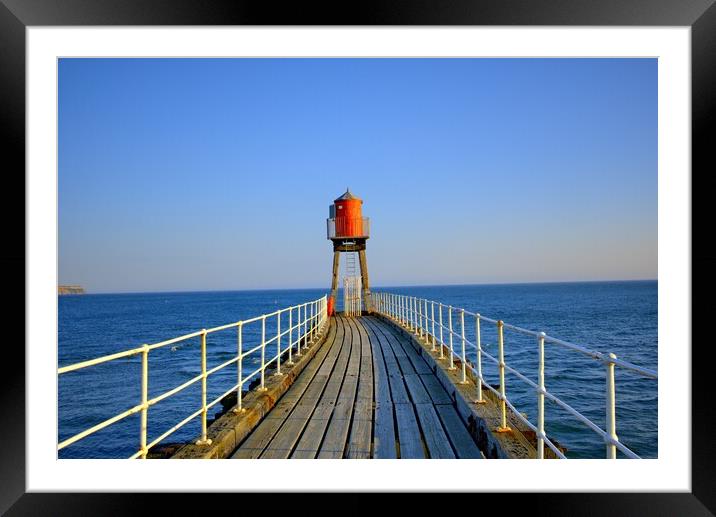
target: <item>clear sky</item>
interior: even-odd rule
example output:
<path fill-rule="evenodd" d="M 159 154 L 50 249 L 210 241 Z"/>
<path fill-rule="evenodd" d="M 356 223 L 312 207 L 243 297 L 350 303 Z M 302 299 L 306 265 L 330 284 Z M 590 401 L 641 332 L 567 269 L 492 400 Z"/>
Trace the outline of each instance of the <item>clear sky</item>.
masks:
<path fill-rule="evenodd" d="M 364 200 L 363 213 L 372 219 L 367 255 L 373 286 L 636 279 L 657 278 L 657 59 L 61 59 L 59 65 L 59 283 L 79 283 L 91 292 L 154 291 L 329 287 L 332 253 L 325 227 L 329 204 L 348 187 Z"/>

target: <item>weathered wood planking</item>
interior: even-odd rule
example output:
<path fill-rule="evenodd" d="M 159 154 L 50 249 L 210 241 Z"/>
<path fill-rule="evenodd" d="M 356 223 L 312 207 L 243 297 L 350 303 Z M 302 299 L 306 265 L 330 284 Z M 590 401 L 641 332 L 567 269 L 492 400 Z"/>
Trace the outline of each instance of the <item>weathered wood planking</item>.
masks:
<path fill-rule="evenodd" d="M 414 373 L 412 374 L 404 375 L 404 380 L 408 388 L 408 391 L 414 404 L 432 404 L 432 400 L 421 380 L 419 375 Z"/>
<path fill-rule="evenodd" d="M 365 317 L 364 327 L 370 340 L 373 362 L 374 384 L 374 397 L 375 403 L 373 429 L 373 458 L 397 459 L 397 444 L 394 421 L 394 412 L 385 361 L 380 343 L 375 333 L 375 329 L 369 323 L 373 319 Z"/>
<path fill-rule="evenodd" d="M 386 326 L 385 331 L 394 346 L 399 346 L 404 354 L 409 360 L 416 373 L 421 374 L 429 374 L 433 373 L 431 368 L 412 344 L 407 341 L 404 337 L 400 335 L 397 329 Z M 407 373 L 407 367 L 402 370 Z"/>
<path fill-rule="evenodd" d="M 397 427 L 397 433 L 400 450 L 400 458 L 410 459 L 415 458 L 424 458 L 426 457 L 421 434 L 415 415 L 413 405 L 409 403 L 405 404 L 394 404 Z"/>
<path fill-rule="evenodd" d="M 372 440 L 374 387 L 373 378 L 373 360 L 369 337 L 361 319 L 358 319 L 357 324 L 361 345 L 360 372 L 354 412 L 350 430 L 350 435 L 346 449 L 345 458 L 371 458 L 371 444 Z"/>
<path fill-rule="evenodd" d="M 343 317 L 345 332 L 340 354 L 326 387 L 296 447 L 291 456 L 293 458 L 315 458 L 318 452 L 326 430 L 335 407 L 342 384 L 345 377 L 351 353 L 352 337 L 352 330 Z"/>
<path fill-rule="evenodd" d="M 440 459 L 449 458 L 455 458 L 455 455 L 437 414 L 434 407 L 431 403 L 422 403 L 420 404 L 415 404 L 415 407 L 428 451 L 431 458 L 436 458 Z"/>
<path fill-rule="evenodd" d="M 369 323 L 375 331 L 374 335 L 377 339 L 380 347 L 382 351 L 388 375 L 392 403 L 397 404 L 406 404 L 411 403 L 403 380 L 401 370 L 393 350 L 381 329 L 382 323 L 372 319 Z"/>
<path fill-rule="evenodd" d="M 394 421 L 394 408 L 392 403 L 376 402 L 375 410 L 374 414 L 373 457 L 378 458 L 393 459 L 397 458 L 397 447 L 398 443 L 396 437 Z"/>
<path fill-rule="evenodd" d="M 331 321 L 328 341 L 276 406 L 232 456 L 238 458 L 456 458 L 478 458 L 482 457 L 456 409 L 453 400 L 423 358 L 406 337 L 387 323 L 373 317 L 348 318 L 339 315 Z"/>
<path fill-rule="evenodd" d="M 289 457 L 291 453 L 316 407 L 332 373 L 343 343 L 344 332 L 343 321 L 339 319 L 339 325 L 341 329 L 341 334 L 336 336 L 336 342 L 309 386 L 305 391 L 294 409 L 261 455 L 261 458 L 278 458 L 285 459 Z"/>
<path fill-rule="evenodd" d="M 483 457 L 473 439 L 467 430 L 461 418 L 454 407 L 450 405 L 436 405 L 435 408 L 440 418 L 449 437 L 458 458 L 465 458 L 480 459 Z"/>
<path fill-rule="evenodd" d="M 392 404 L 392 399 L 389 384 L 387 369 L 380 343 L 372 326 L 368 323 L 369 319 L 364 320 L 364 327 L 370 340 L 373 363 L 374 385 L 374 398 L 376 405 L 383 404 Z"/>
<path fill-rule="evenodd" d="M 425 386 L 427 391 L 431 398 L 433 404 L 438 405 L 448 404 L 452 405 L 454 402 L 453 398 L 447 392 L 435 375 L 431 373 L 431 374 L 420 375 L 421 380 Z"/>
<path fill-rule="evenodd" d="M 304 370 L 287 392 L 270 412 L 240 446 L 239 450 L 232 456 L 236 458 L 258 458 L 294 408 L 296 402 L 304 393 L 329 353 L 335 349 L 335 343 L 342 341 L 343 328 L 340 322 L 333 320 L 330 325 L 326 343 Z"/>
<path fill-rule="evenodd" d="M 354 414 L 355 402 L 359 378 L 362 347 L 360 338 L 359 325 L 353 317 L 348 319 L 352 332 L 350 360 L 344 378 L 343 384 L 326 433 L 317 458 L 326 459 L 338 459 L 343 457 L 349 432 Z"/>

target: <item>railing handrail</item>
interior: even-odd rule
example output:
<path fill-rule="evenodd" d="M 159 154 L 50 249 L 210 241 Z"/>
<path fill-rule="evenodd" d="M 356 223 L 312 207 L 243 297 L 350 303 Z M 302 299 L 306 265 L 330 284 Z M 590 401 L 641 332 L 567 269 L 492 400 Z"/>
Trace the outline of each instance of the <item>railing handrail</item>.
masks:
<path fill-rule="evenodd" d="M 200 445 L 210 444 L 211 440 L 207 438 L 207 411 L 236 389 L 237 395 L 236 413 L 242 412 L 242 388 L 247 381 L 260 373 L 262 378 L 258 390 L 265 390 L 265 369 L 272 364 L 276 364 L 276 375 L 281 375 L 281 356 L 288 352 L 288 364 L 293 364 L 293 356 L 301 357 L 301 350 L 309 347 L 322 332 L 328 319 L 327 308 L 327 295 L 320 298 L 267 313 L 252 318 L 193 332 L 155 343 L 59 367 L 57 371 L 58 376 L 100 364 L 138 355 L 142 355 L 141 398 L 140 403 L 60 442 L 57 447 L 58 451 L 133 414 L 141 413 L 140 438 L 140 449 L 129 458 L 146 458 L 148 450 L 198 416 L 202 417 L 201 437 L 196 443 Z M 149 353 L 153 350 L 201 336 L 201 373 L 191 379 L 152 398 L 148 398 Z M 152 441 L 147 443 L 147 422 L 149 407 L 189 387 L 198 382 L 202 383 L 202 403 L 199 409 Z M 234 357 L 207 371 L 206 364 L 207 348 L 206 335 L 233 328 L 237 329 L 237 352 Z M 207 385 L 209 376 L 233 364 L 237 363 L 237 383 L 213 401 L 206 403 Z M 243 329 L 246 325 L 261 321 L 261 343 L 248 350 L 243 350 Z M 245 376 L 242 369 L 244 358 L 261 350 L 261 366 Z M 276 317 L 276 332 L 273 338 L 266 339 L 266 319 Z M 265 355 L 266 345 L 276 342 L 276 355 L 267 359 Z M 281 316 L 287 312 L 289 316 L 288 328 L 281 330 Z M 287 348 L 282 348 L 280 339 L 288 334 L 289 342 Z M 294 324 L 294 310 L 297 316 Z"/>
<path fill-rule="evenodd" d="M 608 458 L 616 458 L 616 448 L 631 458 L 641 458 L 617 439 L 616 431 L 614 366 L 619 366 L 649 379 L 658 379 L 657 372 L 617 358 L 615 354 L 598 352 L 576 344 L 550 336 L 543 332 L 533 331 L 457 307 L 432 300 L 394 293 L 382 292 L 372 292 L 373 306 L 377 312 L 384 314 L 432 345 L 432 351 L 436 351 L 438 341 L 440 345 L 440 360 L 445 349 L 449 350 L 450 369 L 455 371 L 454 358 L 460 359 L 462 366 L 462 383 L 467 382 L 466 372 L 468 368 L 475 376 L 477 389 L 477 403 L 484 403 L 482 395 L 483 385 L 495 394 L 500 402 L 501 410 L 501 424 L 497 431 L 508 431 L 506 407 L 511 409 L 515 417 L 537 434 L 537 458 L 544 458 L 544 443 L 560 458 L 566 458 L 544 433 L 544 398 L 549 399 L 576 418 L 605 440 Z M 571 406 L 545 389 L 544 382 L 544 342 L 553 343 L 578 352 L 606 365 L 607 379 L 606 407 L 607 419 L 605 431 Z M 536 383 L 504 362 L 503 332 L 504 328 L 537 338 L 539 346 L 538 379 Z M 536 391 L 538 399 L 538 425 L 534 425 L 512 405 L 505 393 L 504 371 L 512 373 Z M 482 321 L 497 325 L 499 359 L 482 350 L 480 323 Z M 499 391 L 485 381 L 482 371 L 482 355 L 498 366 L 500 381 Z M 465 336 L 464 315 L 472 316 L 475 320 L 476 343 L 470 342 Z M 476 351 L 475 367 L 467 361 L 466 349 L 468 345 Z M 459 312 L 460 332 L 453 330 L 453 311 Z M 459 354 L 454 347 L 453 339 L 459 340 L 461 347 Z M 443 309 L 448 313 L 448 326 L 443 323 Z M 439 330 L 439 338 L 435 332 L 436 325 Z M 432 311 L 427 311 L 430 303 Z M 447 344 L 444 335 L 447 331 Z M 432 325 L 432 333 L 428 330 Z"/>

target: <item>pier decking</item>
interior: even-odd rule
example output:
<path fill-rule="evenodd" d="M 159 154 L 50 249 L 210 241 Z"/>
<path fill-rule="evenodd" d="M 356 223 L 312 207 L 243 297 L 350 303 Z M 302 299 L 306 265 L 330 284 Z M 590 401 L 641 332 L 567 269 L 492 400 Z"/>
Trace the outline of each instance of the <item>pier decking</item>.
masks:
<path fill-rule="evenodd" d="M 354 318 L 338 315 L 331 319 L 326 342 L 271 411 L 238 447 L 231 458 L 483 458 L 451 399 L 428 364 L 403 335 L 377 317 L 365 316 Z"/>

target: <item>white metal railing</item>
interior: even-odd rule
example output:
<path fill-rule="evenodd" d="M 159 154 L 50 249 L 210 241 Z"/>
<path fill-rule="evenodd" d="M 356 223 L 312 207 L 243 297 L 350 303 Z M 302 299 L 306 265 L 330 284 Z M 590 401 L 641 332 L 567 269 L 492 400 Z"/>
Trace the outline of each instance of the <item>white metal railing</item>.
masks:
<path fill-rule="evenodd" d="M 275 362 L 276 370 L 275 375 L 281 375 L 281 356 L 287 354 L 287 364 L 293 364 L 293 356 L 301 356 L 301 351 L 311 345 L 323 331 L 328 320 L 327 309 L 327 296 L 319 299 L 275 311 L 271 313 L 209 329 L 205 329 L 153 344 L 146 344 L 140 347 L 57 368 L 58 376 L 119 359 L 141 355 L 141 400 L 137 405 L 58 443 L 58 451 L 96 432 L 136 413 L 140 413 L 139 450 L 129 457 L 146 459 L 148 450 L 197 417 L 201 416 L 201 438 L 195 443 L 206 446 L 212 442 L 207 436 L 207 414 L 209 409 L 218 403 L 227 395 L 236 390 L 237 400 L 236 413 L 242 412 L 242 389 L 245 383 L 260 374 L 260 384 L 258 390 L 265 391 L 265 369 Z M 148 397 L 149 353 L 153 350 L 200 336 L 201 373 L 186 382 L 150 399 Z M 149 409 L 159 402 L 189 387 L 201 381 L 201 407 L 193 413 L 148 443 L 147 424 Z M 207 371 L 207 335 L 229 329 L 237 329 L 237 354 L 231 359 Z M 209 376 L 235 363 L 237 367 L 237 384 L 207 404 L 207 386 Z M 243 328 L 251 324 L 261 324 L 261 343 L 244 351 Z M 260 366 L 246 376 L 243 372 L 244 358 L 260 353 Z M 274 319 L 276 326 L 275 336 L 267 340 L 266 319 Z M 266 345 L 276 342 L 276 355 L 266 359 Z M 282 349 L 281 340 L 288 334 L 288 345 Z M 282 317 L 288 319 L 288 326 L 282 331 Z"/>
<path fill-rule="evenodd" d="M 327 219 L 327 238 L 331 239 L 343 237 L 350 238 L 368 238 L 370 234 L 370 218 L 340 217 L 336 217 Z"/>
<path fill-rule="evenodd" d="M 392 293 L 371 293 L 373 310 L 386 316 L 432 345 L 432 351 L 437 353 L 439 345 L 440 358 L 444 360 L 444 349 L 449 351 L 449 369 L 455 370 L 454 358 L 459 358 L 461 365 L 461 383 L 468 383 L 467 368 L 474 374 L 476 381 L 476 403 L 484 403 L 483 386 L 493 392 L 499 401 L 501 416 L 501 422 L 497 432 L 510 430 L 507 423 L 507 406 L 511 409 L 515 417 L 537 434 L 537 458 L 543 459 L 545 443 L 558 458 L 566 459 L 564 455 L 545 434 L 544 409 L 545 398 L 553 402 L 601 437 L 606 445 L 606 458 L 615 459 L 617 449 L 630 458 L 641 458 L 617 439 L 616 427 L 615 365 L 650 379 L 658 379 L 657 372 L 619 359 L 614 353 L 605 354 L 538 332 L 512 325 L 465 310 L 430 300 Z M 546 390 L 544 377 L 545 341 L 580 353 L 604 364 L 606 379 L 606 431 L 571 406 Z M 536 338 L 537 344 L 538 366 L 536 383 L 504 362 L 504 329 Z M 537 396 L 537 425 L 533 424 L 516 409 L 506 395 L 505 371 L 509 372 L 534 389 Z M 481 340 L 481 322 L 495 325 L 497 333 L 497 358 L 483 350 Z M 499 391 L 487 383 L 483 375 L 482 364 L 483 356 L 497 366 L 499 378 Z M 465 336 L 465 315 L 475 319 L 475 343 L 470 342 Z M 473 364 L 467 355 L 467 346 L 475 350 L 475 360 Z M 460 331 L 453 330 L 453 313 L 457 313 Z M 454 337 L 459 343 L 459 350 L 455 350 Z M 444 323 L 443 312 L 447 313 L 447 327 Z M 447 331 L 447 344 L 444 339 L 444 331 Z"/>

